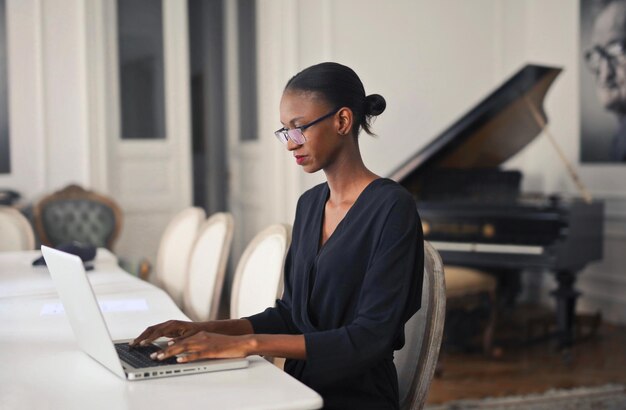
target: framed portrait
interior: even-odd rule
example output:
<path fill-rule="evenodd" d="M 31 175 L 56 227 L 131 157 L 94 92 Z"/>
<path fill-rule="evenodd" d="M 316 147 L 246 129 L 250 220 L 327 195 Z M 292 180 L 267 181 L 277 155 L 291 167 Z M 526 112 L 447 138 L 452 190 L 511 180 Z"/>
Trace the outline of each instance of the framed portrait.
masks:
<path fill-rule="evenodd" d="M 580 139 L 580 163 L 615 163 L 626 162 L 626 0 L 580 0 L 580 88 L 581 92 L 580 105 L 581 134 Z"/>

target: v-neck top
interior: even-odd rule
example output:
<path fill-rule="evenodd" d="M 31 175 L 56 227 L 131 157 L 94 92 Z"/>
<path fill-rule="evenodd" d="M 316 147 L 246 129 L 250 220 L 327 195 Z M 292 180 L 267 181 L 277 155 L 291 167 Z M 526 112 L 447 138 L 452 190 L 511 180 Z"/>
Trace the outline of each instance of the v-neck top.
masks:
<path fill-rule="evenodd" d="M 382 178 L 373 181 L 363 191 L 324 244 L 320 243 L 325 205 L 329 195 L 328 185 L 323 183 L 305 192 L 298 201 L 290 246 L 285 263 L 283 296 L 275 306 L 248 318 L 257 334 L 304 334 L 307 360 L 286 360 L 286 371 L 321 394 L 327 408 L 397 408 L 399 404 L 397 377 L 392 353 L 404 345 L 404 323 L 420 308 L 423 277 L 423 236 L 415 202 L 411 194 L 398 184 L 388 179 Z"/>

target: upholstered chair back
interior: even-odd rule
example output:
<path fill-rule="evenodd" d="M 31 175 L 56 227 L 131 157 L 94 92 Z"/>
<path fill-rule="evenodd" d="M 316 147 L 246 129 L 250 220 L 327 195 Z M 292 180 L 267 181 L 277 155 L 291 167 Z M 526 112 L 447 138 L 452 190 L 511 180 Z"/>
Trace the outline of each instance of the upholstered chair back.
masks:
<path fill-rule="evenodd" d="M 118 205 L 110 198 L 84 189 L 77 185 L 70 185 L 62 190 L 45 197 L 37 203 L 34 210 L 36 227 L 42 244 L 55 247 L 63 243 L 77 241 L 84 244 L 112 249 L 121 229 L 122 221 L 122 213 Z"/>

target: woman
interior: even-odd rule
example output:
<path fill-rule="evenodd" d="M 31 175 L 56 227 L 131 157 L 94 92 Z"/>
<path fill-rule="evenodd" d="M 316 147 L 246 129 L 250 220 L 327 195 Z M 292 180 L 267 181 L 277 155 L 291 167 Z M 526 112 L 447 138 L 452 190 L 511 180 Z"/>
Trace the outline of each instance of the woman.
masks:
<path fill-rule="evenodd" d="M 298 201 L 290 248 L 286 259 L 284 294 L 275 306 L 249 318 L 199 323 L 172 321 L 148 328 L 133 343 L 146 344 L 161 336 L 174 337 L 169 347 L 155 356 L 158 360 L 184 353 L 189 355 L 177 359 L 181 362 L 205 358 L 241 357 L 256 354 L 287 358 L 284 370 L 320 393 L 327 408 L 356 409 L 399 408 L 397 375 L 393 362 L 393 352 L 404 344 L 404 324 L 420 306 L 423 269 L 423 238 L 414 200 L 409 193 L 393 181 L 378 177 L 364 166 L 359 150 L 358 135 L 361 129 L 370 134 L 370 119 L 384 111 L 386 104 L 381 95 L 366 95 L 360 79 L 352 69 L 336 63 L 322 63 L 303 70 L 287 83 L 280 104 L 282 128 L 274 132 L 306 173 L 324 171 L 328 181 L 305 192 Z"/>

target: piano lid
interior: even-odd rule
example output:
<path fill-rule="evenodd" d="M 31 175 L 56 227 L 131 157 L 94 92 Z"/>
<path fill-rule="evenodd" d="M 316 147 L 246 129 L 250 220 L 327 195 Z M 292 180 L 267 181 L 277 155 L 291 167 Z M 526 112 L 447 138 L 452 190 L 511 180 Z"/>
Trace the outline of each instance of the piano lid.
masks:
<path fill-rule="evenodd" d="M 560 68 L 535 65 L 526 65 L 476 106 L 392 173 L 389 178 L 399 182 L 409 179 L 415 180 L 429 170 L 437 168 L 454 168 L 458 169 L 479 168 L 495 168 L 516 154 L 536 137 L 542 130 L 529 105 L 532 103 L 547 124 L 547 119 L 543 109 L 543 100 L 548 89 L 561 70 Z"/>

